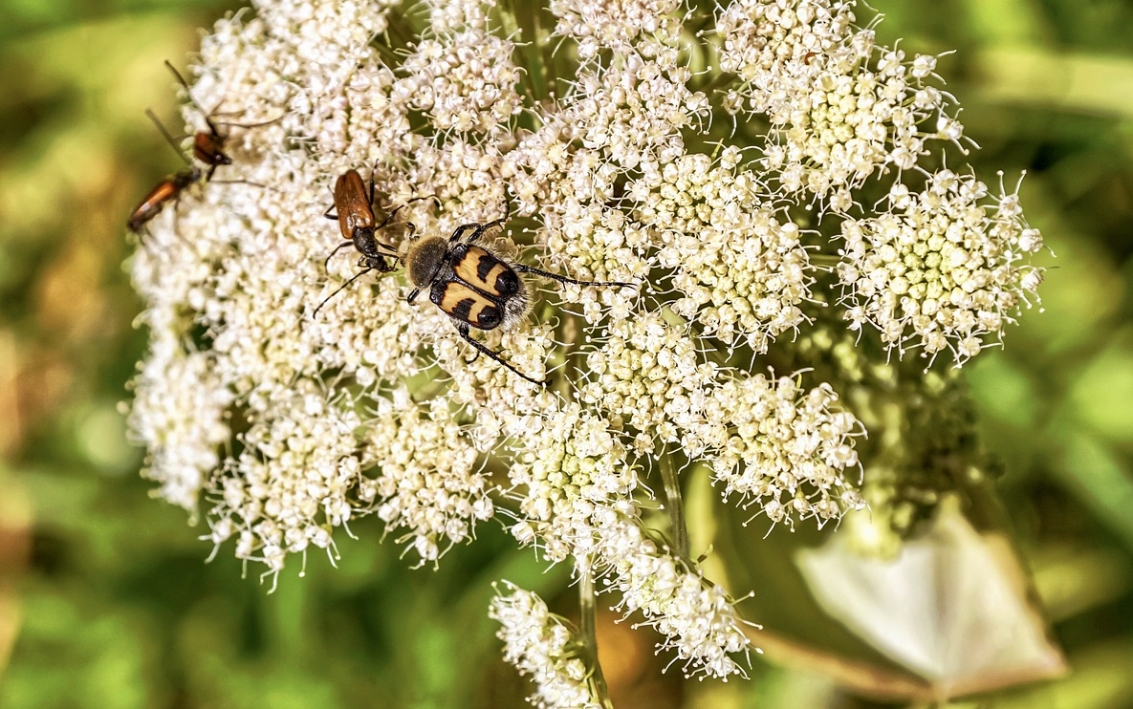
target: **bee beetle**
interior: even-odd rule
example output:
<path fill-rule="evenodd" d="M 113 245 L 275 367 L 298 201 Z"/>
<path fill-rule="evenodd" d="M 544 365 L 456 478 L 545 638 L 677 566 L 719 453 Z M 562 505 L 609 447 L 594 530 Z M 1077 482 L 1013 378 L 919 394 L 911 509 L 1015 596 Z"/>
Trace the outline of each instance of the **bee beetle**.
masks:
<path fill-rule="evenodd" d="M 459 334 L 479 352 L 488 356 L 523 379 L 538 385 L 547 383 L 524 374 L 501 357 L 501 352 L 492 350 L 471 336 L 470 329 L 510 331 L 522 320 L 529 308 L 527 289 L 518 273 L 529 273 L 559 282 L 585 286 L 634 287 L 632 283 L 577 280 L 517 263 L 508 263 L 485 247 L 475 243 L 488 231 L 502 226 L 509 216 L 505 213 L 503 218 L 485 224 L 471 223 L 459 226 L 447 240 L 440 236 L 425 237 L 411 242 L 404 257 L 408 278 L 414 287 L 407 299 L 411 304 L 423 290 L 428 290 L 430 301 L 451 318 Z"/>
<path fill-rule="evenodd" d="M 328 268 L 330 260 L 342 249 L 352 245 L 362 254 L 357 265 L 362 269 L 320 303 L 313 313 L 312 318 L 332 298 L 360 277 L 373 270 L 386 274 L 395 268 L 390 262 L 399 260 L 396 248 L 375 239 L 375 233 L 385 227 L 402 207 L 419 200 L 436 198 L 431 196 L 412 198 L 389 213 L 382 222 L 378 224 L 373 207 L 375 188 L 372 171 L 368 191 L 358 171 L 351 168 L 338 178 L 333 191 L 334 203 L 323 215 L 328 219 L 337 220 L 342 237 L 347 240 L 333 250 L 324 263 L 324 269 Z M 408 232 L 405 238 L 411 238 L 417 227 L 411 222 L 406 222 Z"/>
<path fill-rule="evenodd" d="M 198 167 L 183 151 L 178 142 L 150 110 L 146 111 L 148 117 L 152 120 L 166 140 L 186 163 L 186 167 L 172 175 L 167 176 L 152 189 L 130 215 L 127 222 L 127 229 L 139 235 L 144 226 L 161 212 L 168 203 L 178 201 L 183 191 L 195 183 L 210 181 L 218 167 L 231 165 L 233 161 L 223 150 L 228 136 L 220 132 L 218 125 L 248 128 L 261 126 L 276 122 L 280 119 L 258 123 L 244 124 L 212 121 L 212 116 L 216 111 L 206 112 L 192 95 L 188 83 L 172 64 L 166 60 L 165 65 L 184 88 L 190 102 L 202 112 L 208 131 L 199 131 L 194 135 L 193 158 L 207 167 Z"/>

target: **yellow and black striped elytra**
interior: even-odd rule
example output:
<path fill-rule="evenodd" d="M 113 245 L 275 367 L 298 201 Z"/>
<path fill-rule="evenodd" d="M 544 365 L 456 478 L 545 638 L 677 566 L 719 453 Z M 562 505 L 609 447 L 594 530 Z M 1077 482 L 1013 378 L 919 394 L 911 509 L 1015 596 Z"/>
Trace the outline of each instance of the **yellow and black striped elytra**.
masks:
<path fill-rule="evenodd" d="M 520 264 L 506 262 L 487 248 L 476 243 L 488 232 L 502 226 L 508 217 L 483 224 L 472 223 L 459 226 L 447 240 L 439 236 L 426 237 L 411 243 L 404 258 L 409 278 L 414 287 L 407 299 L 411 304 L 422 291 L 428 289 L 430 301 L 450 317 L 461 336 L 479 352 L 488 356 L 517 375 L 535 384 L 546 384 L 520 372 L 498 353 L 472 337 L 469 329 L 509 331 L 528 313 L 529 301 L 525 284 L 518 274 L 529 273 L 561 282 L 585 286 L 633 287 L 631 283 L 576 280 Z"/>
<path fill-rule="evenodd" d="M 502 321 L 502 309 L 498 303 L 477 290 L 457 281 L 450 281 L 430 290 L 430 300 L 445 312 L 457 319 L 479 329 L 489 330 L 498 327 Z"/>
<path fill-rule="evenodd" d="M 361 255 L 358 265 L 362 269 L 322 301 L 311 315 L 315 316 L 328 301 L 363 275 L 373 270 L 386 273 L 395 267 L 389 262 L 399 260 L 395 247 L 377 240 L 375 233 L 387 226 L 400 209 L 410 203 L 423 199 L 437 199 L 431 196 L 413 198 L 391 211 L 379 224 L 374 211 L 375 186 L 372 172 L 368 190 L 357 170 L 351 168 L 338 177 L 333 191 L 334 203 L 323 215 L 328 219 L 337 220 L 342 237 L 347 240 L 333 250 L 324 263 L 324 268 L 328 267 L 330 259 L 342 249 L 353 245 Z M 406 222 L 407 232 L 406 238 L 411 238 L 416 229 L 414 223 Z"/>

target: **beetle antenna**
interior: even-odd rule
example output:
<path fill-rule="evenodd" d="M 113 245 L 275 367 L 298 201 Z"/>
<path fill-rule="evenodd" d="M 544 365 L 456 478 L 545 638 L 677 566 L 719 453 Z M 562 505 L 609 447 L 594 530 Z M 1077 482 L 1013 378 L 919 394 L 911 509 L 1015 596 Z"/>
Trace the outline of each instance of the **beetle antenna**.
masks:
<path fill-rule="evenodd" d="M 346 288 L 363 275 L 370 272 L 374 268 L 370 267 L 363 270 L 356 274 L 341 286 L 324 299 L 312 313 L 312 317 L 313 319 L 327 302 Z"/>
<path fill-rule="evenodd" d="M 252 128 L 270 125 L 281 121 L 286 115 L 282 115 L 274 119 L 264 121 L 249 123 L 240 123 L 228 121 L 211 121 L 217 125 L 242 128 Z"/>
<path fill-rule="evenodd" d="M 177 142 L 154 113 L 153 111 L 147 108 L 146 113 L 170 145 L 188 165 L 192 164 L 191 160 L 187 157 L 182 149 Z"/>
<path fill-rule="evenodd" d="M 164 61 L 165 65 L 173 74 L 179 83 L 183 86 L 190 101 L 199 110 L 204 114 L 204 109 L 196 100 L 192 94 L 189 85 L 181 73 L 167 60 Z"/>
<path fill-rule="evenodd" d="M 200 103 L 195 98 L 192 94 L 189 85 L 181 73 L 166 59 L 165 64 L 169 70 L 173 73 L 177 80 L 184 88 L 189 100 L 201 113 L 212 134 L 219 137 L 220 135 L 215 123 L 211 120 L 211 115 L 214 111 L 206 111 Z"/>

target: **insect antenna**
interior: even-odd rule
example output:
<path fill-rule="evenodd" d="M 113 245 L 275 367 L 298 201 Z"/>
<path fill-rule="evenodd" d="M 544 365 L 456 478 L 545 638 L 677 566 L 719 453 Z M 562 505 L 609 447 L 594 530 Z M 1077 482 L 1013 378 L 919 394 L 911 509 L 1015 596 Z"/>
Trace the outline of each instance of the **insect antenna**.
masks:
<path fill-rule="evenodd" d="M 215 125 L 210 117 L 211 112 L 206 111 L 200 103 L 195 99 L 187 82 L 179 71 L 167 60 L 164 61 L 165 65 L 173 74 L 177 80 L 184 88 L 189 100 L 202 114 L 211 131 L 215 135 L 219 135 Z"/>
<path fill-rule="evenodd" d="M 156 126 L 161 133 L 170 145 L 187 165 L 192 165 L 191 161 L 186 155 L 173 136 L 169 132 L 151 109 L 146 109 L 146 114 Z"/>
<path fill-rule="evenodd" d="M 191 102 L 200 110 L 204 110 L 201 106 L 195 99 L 187 82 L 179 71 L 166 59 L 163 64 L 171 71 L 179 83 L 184 87 Z"/>
<path fill-rule="evenodd" d="M 352 277 L 341 286 L 324 299 L 312 313 L 312 317 L 313 319 L 327 302 L 346 288 L 359 278 L 373 270 L 374 270 L 372 266 L 359 272 Z"/>
<path fill-rule="evenodd" d="M 215 123 L 215 125 L 228 126 L 242 128 L 249 128 L 260 127 L 273 124 L 280 121 L 285 117 L 281 114 L 278 118 L 265 121 L 250 123 L 240 123 L 228 121 L 210 121 L 210 123 Z"/>

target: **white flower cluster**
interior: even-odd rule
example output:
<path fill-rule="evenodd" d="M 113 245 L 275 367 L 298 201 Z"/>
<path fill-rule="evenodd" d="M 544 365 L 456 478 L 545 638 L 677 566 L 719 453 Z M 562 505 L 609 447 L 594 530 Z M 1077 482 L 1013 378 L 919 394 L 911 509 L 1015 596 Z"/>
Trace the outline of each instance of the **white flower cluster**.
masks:
<path fill-rule="evenodd" d="M 641 221 L 654 227 L 659 243 L 656 264 L 673 272 L 672 285 L 685 296 L 671 304 L 674 312 L 704 325 L 704 334 L 712 335 L 729 344 L 742 339 L 757 353 L 765 352 L 772 338 L 798 326 L 804 317 L 798 305 L 810 294 L 809 258 L 801 243 L 798 226 L 760 202 L 758 195 L 762 185 L 752 172 L 735 170 L 740 157 L 738 148 L 726 148 L 716 164 L 707 155 L 689 154 L 663 166 L 661 172 L 647 172 L 630 186 Z"/>
<path fill-rule="evenodd" d="M 673 0 L 548 0 L 557 22 L 554 36 L 524 37 L 514 14 L 529 10 L 474 0 L 430 3 L 429 14 L 389 19 L 385 5 L 341 0 L 262 0 L 255 11 L 223 19 L 203 42 L 186 119 L 201 130 L 202 110 L 223 104 L 231 164 L 155 219 L 132 265 L 153 347 L 138 376 L 130 426 L 150 452 L 147 472 L 167 499 L 194 511 L 204 500 L 213 543 L 234 542 L 236 556 L 279 572 L 289 555 L 334 548 L 333 533 L 361 515 L 376 514 L 419 563 L 435 562 L 451 547 L 475 537 L 477 523 L 511 514 L 513 535 L 557 562 L 573 557 L 579 573 L 595 573 L 661 632 L 687 670 L 729 677 L 749 645 L 729 595 L 642 526 L 637 510 L 655 503 L 646 475 L 668 451 L 712 468 L 720 493 L 782 522 L 834 519 L 863 504 L 847 477 L 859 464 L 854 446 L 863 427 L 838 404 L 837 384 L 756 373 L 792 348 L 789 333 L 806 329 L 808 304 L 834 300 L 814 263 L 835 262 L 852 328 L 871 323 L 891 347 L 952 350 L 961 362 L 996 335 L 1042 276 L 1023 260 L 1042 245 L 1010 193 L 992 202 L 976 179 L 938 171 L 920 194 L 895 185 L 886 212 L 852 219 L 850 190 L 888 165 L 904 176 L 925 151 L 922 123 L 937 118 L 937 137 L 960 138 L 938 92 L 922 85 L 933 63 L 875 47 L 872 32 L 853 28 L 852 3 L 738 0 L 719 13 L 722 70 L 738 74 L 743 86 L 731 93 L 699 91 L 681 49 L 712 52 Z M 407 304 L 410 235 L 448 237 L 460 225 L 504 218 L 516 217 L 478 244 L 500 259 L 580 279 L 627 282 L 633 286 L 557 284 L 518 269 L 531 310 L 513 329 L 482 331 L 450 301 L 432 303 L 428 288 Z M 588 673 L 540 602 L 517 591 L 492 607 L 516 663 L 539 678 L 542 706 L 589 706 Z M 396 272 L 359 274 L 358 256 L 336 222 L 325 218 L 338 179 L 349 169 L 374 182 L 376 219 L 401 209 L 376 235 Z M 719 142 L 714 116 L 767 113 L 772 133 L 747 143 L 767 150 L 760 166 Z M 460 338 L 459 323 L 509 366 L 547 387 L 522 379 Z M 841 220 L 842 242 L 825 241 L 829 220 Z"/>
<path fill-rule="evenodd" d="M 630 320 L 610 323 L 604 344 L 587 356 L 588 381 L 581 386 L 580 394 L 583 401 L 607 411 L 613 417 L 624 420 L 640 433 L 634 445 L 642 453 L 654 452 L 654 439 L 666 444 L 680 442 L 682 432 L 694 429 L 701 421 L 705 392 L 715 377 L 717 367 L 709 362 L 702 362 L 694 340 L 663 320 L 662 316 L 652 313 Z"/>
<path fill-rule="evenodd" d="M 709 440 L 716 442 L 709 455 L 716 479 L 725 486 L 725 495 L 736 492 L 746 505 L 756 504 L 771 521 L 791 523 L 794 516 L 800 519 L 815 518 L 820 523 L 841 517 L 846 511 L 863 508 L 864 502 L 846 479 L 846 472 L 859 464 L 852 437 L 861 433 L 860 424 L 852 415 L 838 409 L 836 396 L 827 383 L 806 391 L 791 376 L 770 380 L 762 375 L 749 375 L 727 382 L 713 392 Z"/>
<path fill-rule="evenodd" d="M 680 23 L 675 14 L 682 6 L 678 0 L 551 0 L 550 9 L 559 20 L 554 32 L 560 36 L 571 37 L 578 42 L 578 51 L 581 59 L 593 58 L 602 47 L 631 52 L 642 34 L 669 44 L 680 32 Z"/>
<path fill-rule="evenodd" d="M 1016 192 L 990 197 L 987 186 L 973 177 L 943 170 L 930 175 L 923 192 L 915 193 L 899 183 L 889 193 L 890 212 L 870 218 L 842 222 L 843 261 L 837 268 L 839 278 L 846 289 L 845 300 L 849 306 L 846 316 L 856 328 L 868 323 L 878 329 L 884 344 L 901 352 L 910 347 L 922 347 L 924 356 L 933 357 L 947 348 L 959 365 L 988 345 L 987 338 L 998 338 L 1011 316 L 1028 297 L 1036 298 L 1043 271 L 1021 262 L 1043 247 L 1040 233 L 1025 223 Z"/>
<path fill-rule="evenodd" d="M 501 624 L 497 637 L 504 642 L 504 659 L 515 666 L 521 674 L 530 675 L 537 691 L 528 700 L 538 709 L 599 709 L 602 705 L 591 689 L 589 681 L 592 672 L 581 657 L 584 644 L 565 620 L 550 613 L 544 601 L 536 594 L 504 581 L 506 593 L 498 590 L 489 607 L 489 616 Z"/>
<path fill-rule="evenodd" d="M 485 132 L 497 129 L 521 109 L 520 99 L 515 89 L 521 75 L 512 60 L 513 44 L 490 33 L 485 26 L 487 19 L 476 2 L 465 15 L 472 26 L 454 28 L 452 35 L 421 41 L 400 67 L 408 76 L 397 84 L 393 100 L 406 102 L 415 109 L 427 111 L 435 128 L 442 131 L 451 130 L 463 133 L 474 131 Z M 435 33 L 442 30 L 435 23 L 432 28 Z"/>
<path fill-rule="evenodd" d="M 702 576 L 649 538 L 641 526 L 631 497 L 638 484 L 635 467 L 626 461 L 627 451 L 610 432 L 604 419 L 582 410 L 578 405 L 571 405 L 547 417 L 537 432 L 529 429 L 540 425 L 535 416 L 529 416 L 527 447 L 512 466 L 509 475 L 520 503 L 520 520 L 511 530 L 522 544 L 541 543 L 545 557 L 557 562 L 573 556 L 582 573 L 600 572 L 610 588 L 619 592 L 626 614 L 640 610 L 650 624 L 667 637 L 661 647 L 674 649 L 688 674 L 699 672 L 723 678 L 744 671 L 729 655 L 748 650 L 738 615 L 724 589 L 706 582 Z"/>
<path fill-rule="evenodd" d="M 636 39 L 632 48 L 622 48 L 610 67 L 595 59 L 578 66 L 577 77 L 557 107 L 539 116 L 543 126 L 523 139 L 509 158 L 515 189 L 524 212 L 537 212 L 546 228 L 545 242 L 551 255 L 564 263 L 569 271 L 589 277 L 622 281 L 647 275 L 651 264 L 643 255 L 653 238 L 628 212 L 617 208 L 619 181 L 645 173 L 656 174 L 686 152 L 681 132 L 707 120 L 709 106 L 706 95 L 688 89 L 689 70 L 678 63 L 679 24 L 665 20 L 652 35 L 639 35 L 640 27 L 615 10 L 632 5 L 613 3 L 604 10 L 593 10 L 606 19 L 601 32 Z M 576 32 L 574 17 L 587 17 L 589 3 L 561 3 L 552 5 L 566 19 L 558 25 L 563 31 Z M 566 35 L 584 43 L 589 34 Z M 638 6 L 642 13 L 653 12 L 646 6 Z M 598 27 L 591 19 L 584 26 Z"/>
<path fill-rule="evenodd" d="M 736 0 L 721 11 L 716 27 L 721 40 L 720 69 L 738 74 L 744 85 L 730 94 L 727 103 L 733 113 L 763 114 L 772 123 L 763 166 L 777 172 L 778 181 L 788 194 L 803 190 L 829 199 L 834 210 L 847 211 L 853 202 L 850 190 L 860 185 L 877 170 L 891 165 L 901 170 L 913 168 L 930 137 L 959 142 L 963 127 L 946 112 L 946 95 L 923 82 L 935 69 L 935 58 L 922 55 L 907 63 L 904 51 L 877 46 L 873 30 L 854 28 L 853 2 L 822 0 Z"/>
<path fill-rule="evenodd" d="M 862 432 L 859 422 L 850 414 L 839 409 L 834 391 L 826 384 L 804 391 L 791 376 L 769 381 L 764 375 L 725 371 L 710 362 L 700 362 L 694 340 L 652 314 L 630 321 L 610 324 L 606 342 L 588 356 L 589 381 L 580 388 L 583 400 L 636 430 L 635 449 L 642 453 L 655 452 L 656 443 L 677 443 L 690 458 L 709 461 L 726 497 L 736 492 L 746 504 L 756 504 L 776 523 L 814 517 L 821 522 L 839 518 L 848 510 L 861 508 L 864 503 L 846 480 L 846 471 L 859 465 L 852 439 Z"/>
<path fill-rule="evenodd" d="M 352 516 L 351 489 L 359 477 L 359 466 L 352 456 L 351 432 L 360 424 L 357 416 L 347 408 L 333 406 L 316 382 L 299 381 L 289 401 L 275 400 L 269 416 L 257 417 L 242 438 L 244 450 L 229 466 L 234 475 L 222 475 L 213 482 L 220 499 L 209 515 L 213 542 L 218 544 L 234 533 L 233 520 L 244 521 L 238 535 L 237 554 L 240 558 L 261 560 L 272 572 L 282 570 L 287 553 L 304 553 L 310 544 L 323 549 L 331 547 L 331 528 L 346 524 Z"/>
<path fill-rule="evenodd" d="M 523 544 L 540 543 L 545 557 L 554 561 L 562 561 L 573 555 L 579 558 L 589 558 L 601 541 L 594 516 L 606 508 L 624 508 L 638 486 L 636 468 L 626 460 L 628 453 L 615 434 L 608 429 L 605 420 L 586 411 L 576 404 L 571 404 L 545 418 L 529 417 L 531 422 L 524 437 L 524 446 L 509 470 L 509 479 L 519 494 L 520 521 L 511 528 L 514 535 Z"/>
<path fill-rule="evenodd" d="M 229 441 L 232 432 L 223 417 L 232 397 L 221 388 L 210 372 L 212 363 L 206 353 L 184 353 L 173 341 L 152 340 L 150 355 L 134 384 L 138 394 L 130 417 L 134 438 L 149 445 L 149 457 L 146 475 L 160 484 L 159 495 L 169 501 L 190 510 L 196 509 L 201 488 L 220 463 L 219 447 Z M 147 397 L 145 393 L 160 388 L 162 397 Z"/>
<path fill-rule="evenodd" d="M 406 526 L 411 532 L 400 541 L 409 539 L 421 560 L 435 561 L 448 546 L 466 541 L 472 534 L 474 523 L 492 518 L 495 506 L 488 494 L 491 487 L 484 475 L 475 469 L 477 454 L 443 398 L 433 399 L 429 405 L 412 405 L 409 393 L 402 388 L 390 400 L 376 399 L 379 410 L 366 435 L 368 450 L 381 456 L 367 463 L 380 467 L 381 473 L 377 479 L 363 483 L 360 495 L 363 500 L 375 500 L 377 515 L 391 528 Z"/>
<path fill-rule="evenodd" d="M 624 515 L 609 513 L 603 526 L 601 560 L 608 568 L 604 577 L 608 586 L 620 593 L 625 613 L 640 612 L 646 617 L 645 624 L 653 626 L 667 638 L 661 647 L 675 650 L 686 675 L 700 673 L 725 679 L 735 674 L 744 675 L 744 668 L 731 656 L 749 652 L 750 647 L 732 600 L 721 586 L 709 583 L 697 572 L 689 571 L 684 563 L 649 538 L 639 523 Z"/>

